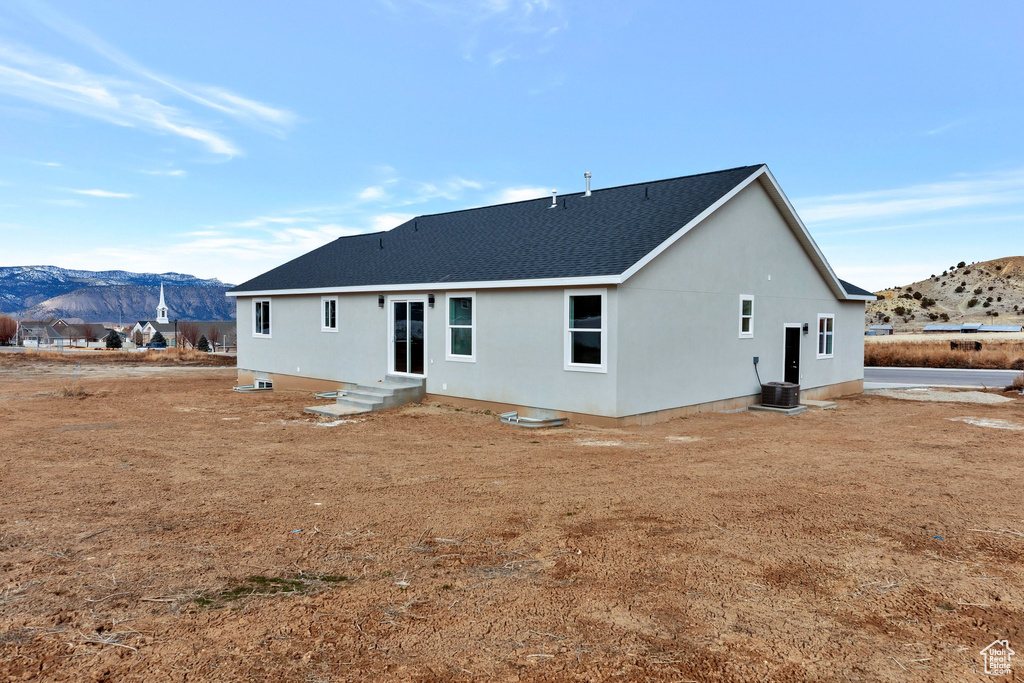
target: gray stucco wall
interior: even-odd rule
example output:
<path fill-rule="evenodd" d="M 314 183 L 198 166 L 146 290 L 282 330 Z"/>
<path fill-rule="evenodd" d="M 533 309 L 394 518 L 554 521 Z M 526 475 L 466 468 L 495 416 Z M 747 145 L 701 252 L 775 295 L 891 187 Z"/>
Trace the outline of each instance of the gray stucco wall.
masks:
<path fill-rule="evenodd" d="M 801 337 L 801 385 L 808 388 L 863 378 L 863 302 L 838 302 L 761 185 L 755 182 L 619 287 L 607 287 L 607 373 L 566 371 L 564 364 L 565 290 L 561 288 L 475 290 L 476 362 L 446 360 L 446 291 L 434 291 L 436 307 L 426 309 L 426 388 L 428 393 L 563 411 L 618 417 L 749 395 L 759 392 L 751 357 L 760 356 L 759 372 L 763 381 L 783 380 L 784 324 L 809 323 L 809 333 Z M 385 308 L 378 307 L 377 294 L 338 294 L 338 332 L 321 332 L 321 295 L 271 296 L 272 338 L 253 338 L 253 298 L 239 297 L 237 310 L 240 369 L 370 385 L 389 374 L 389 313 L 392 298 L 426 298 L 426 292 L 388 293 Z M 818 313 L 835 314 L 835 353 L 832 359 L 816 359 Z M 739 339 L 739 294 L 755 296 L 754 337 Z"/>
<path fill-rule="evenodd" d="M 784 328 L 787 323 L 809 323 L 809 333 L 801 336 L 801 387 L 808 388 L 862 379 L 864 302 L 840 302 L 833 294 L 760 183 L 753 183 L 619 287 L 618 397 L 617 412 L 622 416 L 759 393 L 752 357 L 759 356 L 758 372 L 762 381 L 783 381 Z M 817 359 L 817 314 L 835 314 L 834 358 Z M 739 295 L 754 295 L 753 338 L 739 338 Z"/>
<path fill-rule="evenodd" d="M 564 289 L 557 288 L 479 290 L 475 292 L 476 362 L 446 360 L 445 291 L 435 291 L 436 308 L 426 308 L 426 389 L 428 393 L 606 416 L 615 416 L 615 355 L 609 352 L 607 373 L 564 371 Z M 377 294 L 338 294 L 338 332 L 322 332 L 320 322 L 321 295 L 276 296 L 271 298 L 271 338 L 253 338 L 253 298 L 238 297 L 239 365 L 242 369 L 369 385 L 383 379 L 389 370 L 389 311 L 392 299 L 426 297 L 426 293 L 388 294 L 385 308 L 378 308 Z M 614 320 L 616 309 L 614 288 L 607 290 L 609 321 Z M 611 324 L 606 336 L 609 351 L 618 344 Z"/>

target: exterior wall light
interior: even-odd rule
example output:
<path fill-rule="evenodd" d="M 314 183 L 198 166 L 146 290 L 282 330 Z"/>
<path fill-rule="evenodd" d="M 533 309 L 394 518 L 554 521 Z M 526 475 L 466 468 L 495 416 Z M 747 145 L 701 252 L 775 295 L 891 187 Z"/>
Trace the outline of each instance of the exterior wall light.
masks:
<path fill-rule="evenodd" d="M 385 303 L 385 299 L 384 295 L 379 295 L 378 298 L 378 307 L 380 308 L 384 308 Z"/>
<path fill-rule="evenodd" d="M 435 295 L 433 294 L 428 294 L 428 305 L 430 308 L 434 308 L 435 302 Z"/>

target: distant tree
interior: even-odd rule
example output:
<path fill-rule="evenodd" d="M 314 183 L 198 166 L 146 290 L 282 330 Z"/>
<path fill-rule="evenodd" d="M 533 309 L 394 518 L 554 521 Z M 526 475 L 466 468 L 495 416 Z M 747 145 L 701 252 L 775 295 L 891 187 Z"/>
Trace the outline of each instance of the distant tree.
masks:
<path fill-rule="evenodd" d="M 208 339 L 212 346 L 212 350 L 216 351 L 218 339 L 220 339 L 221 335 L 220 328 L 216 325 L 211 325 L 207 331 L 206 335 Z"/>
<path fill-rule="evenodd" d="M 121 349 L 123 345 L 120 335 L 117 331 L 112 329 L 105 338 L 106 349 Z"/>
<path fill-rule="evenodd" d="M 166 345 L 167 343 L 166 339 L 160 331 L 156 331 L 156 332 L 151 338 L 151 343 L 156 344 L 161 344 Z"/>
<path fill-rule="evenodd" d="M 894 313 L 898 316 L 905 316 L 907 312 L 906 308 L 902 306 L 898 306 L 894 309 Z"/>
<path fill-rule="evenodd" d="M 968 301 L 967 306 L 968 308 L 972 308 L 978 304 L 978 299 L 974 298 L 972 298 L 972 299 Z"/>
<path fill-rule="evenodd" d="M 923 296 L 920 291 L 914 293 L 913 298 L 916 300 L 920 300 L 924 297 Z"/>
<path fill-rule="evenodd" d="M 966 266 L 966 264 L 964 261 L 960 261 L 957 265 L 957 268 L 962 268 Z"/>
<path fill-rule="evenodd" d="M 940 316 L 936 313 L 933 312 L 929 313 L 929 318 L 933 321 L 938 319 L 939 317 Z"/>
<path fill-rule="evenodd" d="M 940 316 L 942 320 L 948 322 L 950 319 L 948 313 L 941 313 Z"/>
<path fill-rule="evenodd" d="M 134 344 L 138 347 L 143 346 L 144 342 L 143 334 L 140 329 L 135 329 L 132 340 Z"/>
<path fill-rule="evenodd" d="M 206 352 L 210 352 L 210 345 L 205 335 L 202 335 L 198 341 L 195 348 L 199 351 Z"/>
<path fill-rule="evenodd" d="M 14 319 L 6 315 L 0 315 L 0 345 L 10 345 L 12 340 L 17 336 L 18 324 Z"/>
<path fill-rule="evenodd" d="M 1002 265 L 996 265 L 995 268 L 997 271 L 1001 271 L 1002 269 Z"/>
<path fill-rule="evenodd" d="M 200 335 L 199 327 L 194 323 L 190 322 L 184 322 L 179 325 L 178 339 L 189 344 L 190 347 L 195 348 Z"/>
<path fill-rule="evenodd" d="M 81 333 L 86 343 L 98 341 L 98 337 L 97 326 L 89 323 L 87 323 L 81 326 Z"/>
<path fill-rule="evenodd" d="M 944 277 L 948 276 L 948 270 L 944 270 L 942 274 L 943 278 Z"/>
<path fill-rule="evenodd" d="M 889 317 L 888 315 L 884 317 L 883 322 L 885 323 L 889 323 L 891 320 L 890 315 Z"/>

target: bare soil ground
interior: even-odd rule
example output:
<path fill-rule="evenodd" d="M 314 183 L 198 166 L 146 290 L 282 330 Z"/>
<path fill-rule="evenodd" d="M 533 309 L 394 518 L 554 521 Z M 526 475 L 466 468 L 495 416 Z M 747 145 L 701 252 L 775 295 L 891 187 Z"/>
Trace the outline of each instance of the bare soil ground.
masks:
<path fill-rule="evenodd" d="M 344 680 L 864 680 L 964 681 L 981 671 L 980 650 L 998 637 L 1024 646 L 1024 470 L 1020 431 L 984 427 L 992 421 L 1024 426 L 1024 401 L 987 405 L 910 402 L 865 395 L 838 401 L 838 409 L 788 418 L 764 413 L 706 414 L 654 426 L 615 430 L 572 427 L 536 431 L 500 425 L 494 416 L 437 406 L 414 406 L 337 423 L 318 422 L 301 413 L 311 397 L 303 393 L 237 394 L 232 370 L 139 369 L 85 378 L 85 396 L 60 398 L 68 372 L 24 366 L 0 368 L 0 679 L 61 681 Z"/>

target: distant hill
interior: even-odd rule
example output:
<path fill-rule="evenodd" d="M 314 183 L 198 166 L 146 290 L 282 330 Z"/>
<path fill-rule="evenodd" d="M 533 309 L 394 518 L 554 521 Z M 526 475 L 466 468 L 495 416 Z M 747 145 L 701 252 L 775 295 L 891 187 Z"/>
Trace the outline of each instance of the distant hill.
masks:
<path fill-rule="evenodd" d="M 897 331 L 919 330 L 929 323 L 940 322 L 960 323 L 977 322 L 992 324 L 1024 324 L 1024 257 L 1015 256 L 974 263 L 947 269 L 927 279 L 891 289 L 882 290 L 876 293 L 885 299 L 867 304 L 866 324 L 880 324 L 887 318 Z"/>
<path fill-rule="evenodd" d="M 216 279 L 202 279 L 179 273 L 135 273 L 123 271 L 92 271 L 72 270 L 51 266 L 20 266 L 16 267 L 0 267 L 0 312 L 33 319 L 53 317 L 78 318 L 91 322 L 114 322 L 153 318 L 158 300 L 160 283 L 165 284 L 165 300 L 170 311 L 169 317 L 181 320 L 223 320 L 235 318 L 235 302 L 224 295 L 231 286 Z"/>

